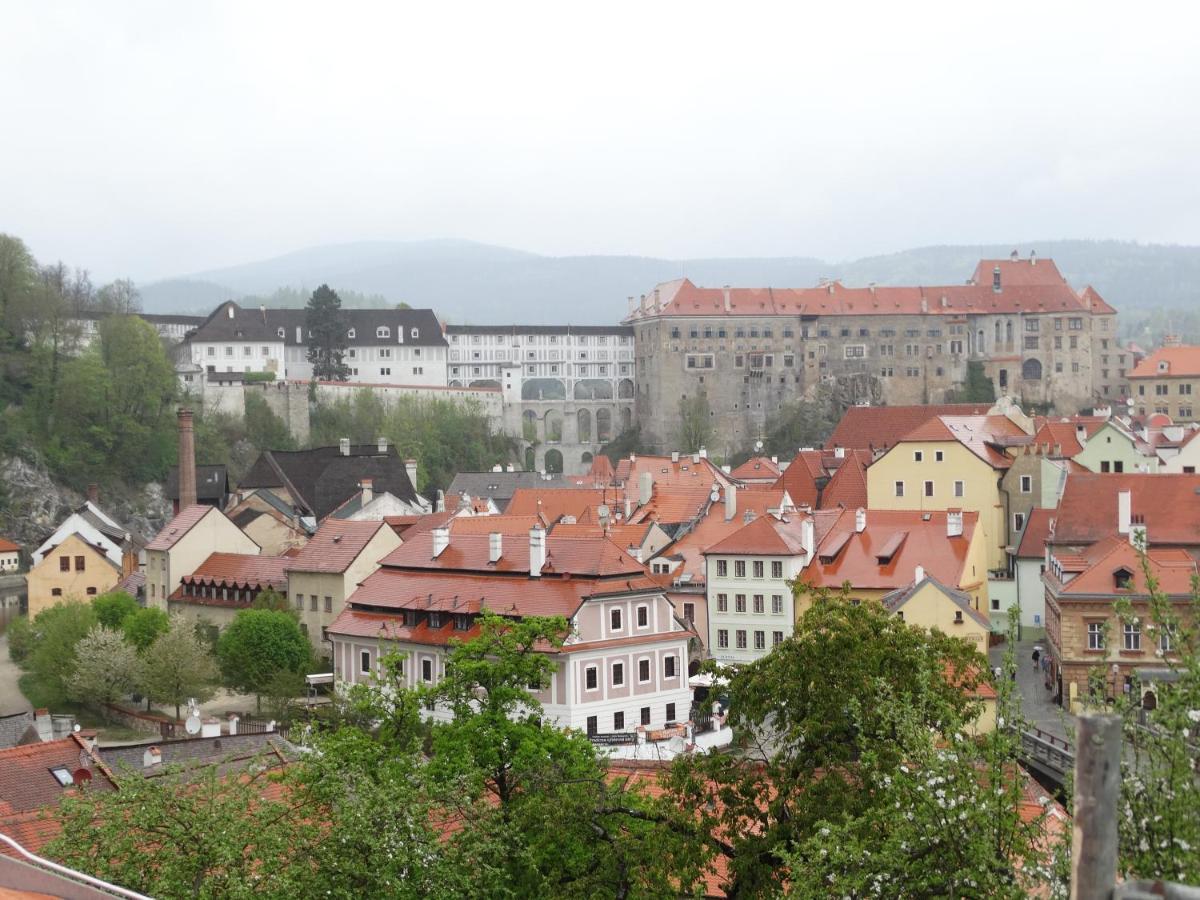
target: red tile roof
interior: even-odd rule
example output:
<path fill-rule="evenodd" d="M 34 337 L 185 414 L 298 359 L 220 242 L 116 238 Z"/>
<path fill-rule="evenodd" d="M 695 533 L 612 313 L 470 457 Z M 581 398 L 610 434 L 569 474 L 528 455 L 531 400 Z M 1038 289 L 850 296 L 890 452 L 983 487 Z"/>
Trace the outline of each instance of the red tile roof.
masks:
<path fill-rule="evenodd" d="M 211 512 L 217 515 L 223 515 L 220 511 L 211 506 L 196 504 L 181 510 L 146 546 L 145 550 L 160 551 L 168 551 L 180 540 L 206 515 Z"/>
<path fill-rule="evenodd" d="M 588 473 L 587 472 L 590 481 L 607 484 L 612 481 L 615 471 L 611 461 L 607 455 L 601 453 L 594 457 Z"/>
<path fill-rule="evenodd" d="M 1009 257 L 1000 259 L 981 259 L 974 270 L 971 280 L 980 285 L 991 287 L 996 268 L 1000 270 L 1002 287 L 1017 286 L 1056 286 L 1066 284 L 1066 280 L 1052 259 L 1021 258 L 1013 259 Z"/>
<path fill-rule="evenodd" d="M 1128 375 L 1129 378 L 1193 377 L 1200 377 L 1200 346 L 1175 346 L 1158 348 L 1140 361 Z M 1160 366 L 1165 364 L 1165 371 L 1160 371 Z"/>
<path fill-rule="evenodd" d="M 564 516 L 582 517 L 589 509 L 606 503 L 614 508 L 619 502 L 623 504 L 624 495 L 615 489 L 573 488 L 516 488 L 505 510 L 507 516 L 543 516 L 548 521 L 555 521 Z"/>
<path fill-rule="evenodd" d="M 1143 518 L 1151 545 L 1200 546 L 1200 474 L 1101 474 L 1073 471 L 1068 475 L 1056 517 L 1053 543 L 1057 545 L 1088 545 L 1118 533 L 1118 494 L 1127 490 L 1131 492 L 1131 514 Z"/>
<path fill-rule="evenodd" d="M 710 502 L 713 483 L 707 486 L 695 485 L 654 485 L 650 502 L 646 505 L 637 509 L 632 515 L 630 521 L 635 523 L 647 521 L 654 521 L 664 525 L 677 525 L 691 522 L 701 514 Z"/>
<path fill-rule="evenodd" d="M 1012 459 L 1000 447 L 1001 440 L 1010 437 L 1026 437 L 1025 433 L 1013 422 L 1005 416 L 994 415 L 982 416 L 943 415 L 927 420 L 903 437 L 898 443 L 957 441 L 994 468 L 1001 469 L 1011 467 Z"/>
<path fill-rule="evenodd" d="M 1045 555 L 1045 543 L 1050 538 L 1054 525 L 1055 518 L 1058 513 L 1057 509 L 1043 508 L 1034 508 L 1029 513 L 1016 555 L 1019 558 L 1029 559 L 1034 558 L 1043 559 Z"/>
<path fill-rule="evenodd" d="M 804 550 L 801 542 L 803 525 L 811 517 L 801 514 L 795 514 L 779 519 L 770 515 L 762 516 L 743 526 L 732 534 L 703 551 L 704 555 L 713 554 L 727 554 L 732 555 L 747 554 L 780 555 L 794 556 L 803 554 Z"/>
<path fill-rule="evenodd" d="M 500 561 L 489 563 L 490 537 L 486 534 L 455 535 L 452 531 L 449 544 L 437 557 L 433 557 L 433 535 L 429 533 L 417 535 L 380 561 L 384 567 L 458 572 L 471 571 L 486 573 L 501 572 L 529 574 L 530 561 L 530 541 L 528 533 L 503 538 Z M 594 540 L 559 537 L 552 532 L 546 536 L 546 562 L 541 572 L 588 577 L 606 577 L 618 575 L 644 575 L 645 571 L 643 566 L 611 540 Z"/>
<path fill-rule="evenodd" d="M 826 509 L 840 506 L 846 509 L 855 509 L 868 506 L 866 468 L 870 461 L 862 451 L 853 450 L 848 452 L 843 460 L 821 493 L 819 506 Z"/>
<path fill-rule="evenodd" d="M 530 531 L 537 525 L 545 528 L 548 524 L 544 516 L 528 515 L 494 515 L 456 516 L 448 522 L 452 535 L 500 533 L 506 535 L 523 536 L 527 539 Z"/>
<path fill-rule="evenodd" d="M 614 481 L 625 485 L 636 496 L 641 474 L 649 471 L 656 485 L 710 487 L 715 481 L 723 485 L 730 483 L 730 478 L 705 456 L 681 454 L 678 461 L 672 461 L 670 456 L 637 456 L 620 460 L 616 467 Z"/>
<path fill-rule="evenodd" d="M 362 552 L 366 546 L 382 528 L 391 528 L 386 523 L 379 521 L 359 521 L 330 519 L 323 522 L 297 556 L 287 559 L 286 571 L 337 573 L 344 572 Z"/>
<path fill-rule="evenodd" d="M 966 567 L 968 549 L 978 521 L 978 512 L 963 512 L 963 533 L 961 537 L 947 538 L 947 511 L 884 510 L 869 509 L 866 528 L 862 533 L 855 533 L 856 510 L 842 511 L 819 539 L 816 559 L 805 568 L 800 580 L 815 586 L 837 588 L 847 581 L 857 589 L 896 589 L 912 584 L 918 564 L 930 576 L 945 584 L 958 588 L 977 583 L 986 578 L 986 572 L 971 573 Z M 886 549 L 894 554 L 881 564 L 879 557 Z"/>
<path fill-rule="evenodd" d="M 0 817 L 56 806 L 67 789 L 56 779 L 51 770 L 60 766 L 71 773 L 86 767 L 93 776 L 90 789 L 111 790 L 114 786 L 107 770 L 90 756 L 84 739 L 78 734 L 62 739 L 0 750 Z"/>
<path fill-rule="evenodd" d="M 1107 420 L 1096 418 L 1089 418 L 1085 420 L 1076 421 L 1068 420 L 1048 420 L 1043 422 L 1034 434 L 1033 444 L 1039 446 L 1048 446 L 1052 452 L 1054 447 L 1061 447 L 1061 451 L 1058 455 L 1069 459 L 1083 451 L 1083 445 L 1079 439 L 1078 430 L 1082 426 L 1085 440 L 1091 437 Z"/>
<path fill-rule="evenodd" d="M 1095 544 L 1082 556 L 1085 563 L 1080 572 L 1064 585 L 1057 585 L 1057 594 L 1069 596 L 1121 596 L 1148 595 L 1141 553 L 1126 539 L 1111 537 Z M 1151 549 L 1145 555 L 1152 575 L 1157 582 L 1159 590 L 1169 595 L 1190 598 L 1193 579 L 1200 574 L 1196 561 L 1185 549 Z M 1129 576 L 1131 587 L 1118 589 L 1116 579 L 1118 571 Z"/>
<path fill-rule="evenodd" d="M 20 549 L 19 545 L 0 537 L 0 552 L 8 552 L 19 551 Z"/>
<path fill-rule="evenodd" d="M 750 458 L 732 471 L 729 476 L 737 481 L 769 479 L 773 481 L 782 473 L 778 464 L 768 457 L 759 456 Z"/>
<path fill-rule="evenodd" d="M 901 440 L 908 433 L 933 417 L 943 415 L 986 415 L 990 408 L 990 404 L 935 404 L 916 406 L 900 406 L 850 407 L 843 415 L 825 445 L 828 450 L 839 447 L 865 450 L 885 450 Z"/>
<path fill-rule="evenodd" d="M 583 539 L 598 539 L 605 537 L 618 546 L 627 548 L 631 546 L 640 547 L 645 539 L 651 527 L 651 522 L 611 525 L 605 530 L 597 524 L 558 524 L 553 527 L 552 534 L 556 537 Z"/>
<path fill-rule="evenodd" d="M 252 589 L 279 588 L 286 587 L 287 581 L 286 569 L 294 560 L 285 556 L 267 556 L 217 552 L 211 554 L 195 571 L 181 579 L 181 584 L 208 584 Z"/>

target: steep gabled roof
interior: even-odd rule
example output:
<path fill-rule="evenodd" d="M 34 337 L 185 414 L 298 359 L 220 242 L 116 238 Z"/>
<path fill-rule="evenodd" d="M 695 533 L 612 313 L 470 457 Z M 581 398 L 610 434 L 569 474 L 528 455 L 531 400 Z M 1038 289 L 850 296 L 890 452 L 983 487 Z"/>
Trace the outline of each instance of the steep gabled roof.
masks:
<path fill-rule="evenodd" d="M 1083 566 L 1070 566 L 1080 570 L 1067 583 L 1058 585 L 1059 595 L 1094 596 L 1123 596 L 1144 595 L 1148 594 L 1143 564 L 1143 554 L 1128 541 L 1119 537 L 1110 537 L 1094 545 L 1082 555 Z M 1196 560 L 1186 550 L 1166 548 L 1158 549 L 1151 547 L 1144 557 L 1160 591 L 1173 596 L 1190 596 L 1192 581 L 1199 573 Z M 1129 588 L 1119 587 L 1117 581 L 1118 573 L 1128 579 Z"/>
<path fill-rule="evenodd" d="M 1055 518 L 1058 513 L 1057 509 L 1049 508 L 1034 508 L 1030 512 L 1020 539 L 1020 543 L 1016 554 L 1017 558 L 1032 559 L 1044 559 L 1046 542 L 1051 536 L 1054 528 Z"/>
<path fill-rule="evenodd" d="M 781 470 L 777 462 L 768 457 L 752 457 L 730 472 L 730 477 L 736 481 L 757 480 L 774 480 L 780 476 Z"/>
<path fill-rule="evenodd" d="M 842 462 L 821 492 L 819 506 L 826 509 L 840 506 L 846 509 L 855 509 L 868 506 L 867 491 L 866 464 L 870 461 L 863 462 L 864 452 L 855 450 L 848 452 Z"/>
<path fill-rule="evenodd" d="M 189 575 L 183 576 L 180 583 L 224 585 L 240 588 L 258 589 L 286 587 L 287 581 L 286 568 L 290 558 L 236 553 L 216 552 L 211 554 Z"/>
<path fill-rule="evenodd" d="M 942 415 L 987 415 L 991 404 L 932 404 L 915 406 L 857 406 L 848 408 L 826 442 L 826 448 L 832 449 L 840 447 L 864 450 L 886 450 L 920 425 L 934 417 Z"/>
<path fill-rule="evenodd" d="M 937 579 L 929 575 L 922 580 L 907 587 L 892 592 L 881 598 L 883 605 L 892 613 L 900 610 L 927 585 L 940 592 L 975 622 L 986 628 L 990 628 L 990 620 L 972 606 L 972 598 L 968 595 L 945 585 Z"/>
<path fill-rule="evenodd" d="M 1200 346 L 1175 346 L 1158 348 L 1141 360 L 1129 374 L 1128 378 L 1200 377 Z"/>
<path fill-rule="evenodd" d="M 809 518 L 801 513 L 780 518 L 770 515 L 759 517 L 703 551 L 704 555 L 741 555 L 754 554 L 792 556 L 805 554 L 802 539 L 803 523 Z"/>
<path fill-rule="evenodd" d="M 146 545 L 146 550 L 153 551 L 167 551 L 173 548 L 198 523 L 208 514 L 223 515 L 220 511 L 211 506 L 200 504 L 195 504 L 182 510 L 164 526 L 150 543 Z"/>
<path fill-rule="evenodd" d="M 1057 545 L 1087 545 L 1118 534 L 1118 496 L 1123 490 L 1131 493 L 1131 515 L 1141 517 L 1146 527 L 1151 545 L 1200 546 L 1200 475 L 1151 473 L 1102 474 L 1072 471 L 1068 476 L 1058 508 L 1052 542 Z"/>
<path fill-rule="evenodd" d="M 1003 438 L 1026 437 L 1025 433 L 1013 422 L 1005 416 L 993 415 L 976 416 L 944 415 L 929 419 L 904 436 L 898 443 L 935 442 L 958 442 L 995 469 L 1005 469 L 1011 467 L 1012 459 L 1000 448 Z"/>
<path fill-rule="evenodd" d="M 384 522 L 329 519 L 322 524 L 297 555 L 286 560 L 286 571 L 334 573 L 344 572 L 359 556 L 379 531 L 391 528 Z"/>

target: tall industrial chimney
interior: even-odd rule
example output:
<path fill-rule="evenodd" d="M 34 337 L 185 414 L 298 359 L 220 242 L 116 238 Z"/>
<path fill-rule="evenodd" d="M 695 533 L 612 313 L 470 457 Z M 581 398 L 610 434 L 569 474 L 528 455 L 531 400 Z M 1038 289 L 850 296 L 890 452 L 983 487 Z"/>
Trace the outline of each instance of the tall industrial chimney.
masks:
<path fill-rule="evenodd" d="M 179 446 L 178 450 L 179 510 L 181 511 L 197 503 L 196 469 L 192 410 L 181 407 L 178 411 Z"/>

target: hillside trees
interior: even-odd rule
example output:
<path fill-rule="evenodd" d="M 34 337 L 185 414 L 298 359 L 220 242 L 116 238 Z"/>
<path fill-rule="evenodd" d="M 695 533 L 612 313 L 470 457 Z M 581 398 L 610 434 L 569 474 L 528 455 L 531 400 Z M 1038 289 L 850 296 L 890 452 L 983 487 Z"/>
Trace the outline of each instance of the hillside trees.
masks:
<path fill-rule="evenodd" d="M 308 336 L 307 360 L 313 367 L 313 379 L 317 381 L 345 381 L 349 379 L 350 367 L 344 361 L 348 338 L 346 321 L 341 312 L 341 299 L 327 284 L 322 284 L 313 293 L 306 306 L 306 329 Z"/>

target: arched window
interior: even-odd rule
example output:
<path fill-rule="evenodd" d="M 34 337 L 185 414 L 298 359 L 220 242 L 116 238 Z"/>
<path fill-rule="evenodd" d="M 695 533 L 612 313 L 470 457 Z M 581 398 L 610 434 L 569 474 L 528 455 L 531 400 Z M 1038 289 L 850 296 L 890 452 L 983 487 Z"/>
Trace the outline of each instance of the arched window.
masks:
<path fill-rule="evenodd" d="M 563 420 L 561 412 L 557 410 L 548 410 L 544 417 L 544 429 L 545 439 L 549 442 L 561 442 L 563 434 Z"/>
<path fill-rule="evenodd" d="M 592 453 L 584 451 L 581 456 L 581 465 L 590 467 L 592 463 L 594 458 Z"/>
<path fill-rule="evenodd" d="M 998 345 L 1002 342 L 1002 327 L 1001 323 L 998 319 L 995 323 L 995 344 Z"/>
<path fill-rule="evenodd" d="M 604 379 L 581 379 L 575 383 L 574 394 L 574 400 L 613 400 L 613 387 L 611 381 Z"/>
<path fill-rule="evenodd" d="M 1005 322 L 1006 344 L 1011 344 L 1013 340 L 1013 324 L 1011 320 Z"/>
<path fill-rule="evenodd" d="M 632 409 L 629 407 L 622 408 L 620 413 L 621 419 L 621 428 L 622 432 L 626 432 L 630 430 L 632 426 Z"/>
<path fill-rule="evenodd" d="M 610 411 L 606 408 L 598 409 L 595 417 L 596 421 L 597 441 L 602 443 L 612 440 L 612 416 Z"/>
<path fill-rule="evenodd" d="M 565 384 L 559 379 L 540 378 L 525 379 L 522 385 L 522 400 L 562 400 L 566 398 Z"/>
<path fill-rule="evenodd" d="M 563 473 L 563 457 L 560 451 L 556 449 L 549 449 L 545 455 L 545 471 L 548 473 Z"/>
<path fill-rule="evenodd" d="M 577 440 L 581 442 L 589 442 L 591 439 L 591 413 L 589 409 L 581 408 L 577 414 Z"/>
<path fill-rule="evenodd" d="M 634 396 L 634 382 L 630 379 L 621 379 L 618 383 L 618 399 L 632 399 Z"/>
<path fill-rule="evenodd" d="M 499 381 L 492 379 L 477 379 L 470 382 L 470 387 L 475 388 L 500 388 L 500 384 Z"/>
<path fill-rule="evenodd" d="M 1041 380 L 1042 376 L 1042 365 L 1039 360 L 1032 358 L 1024 362 L 1022 368 L 1022 379 L 1029 381 L 1034 381 Z"/>

